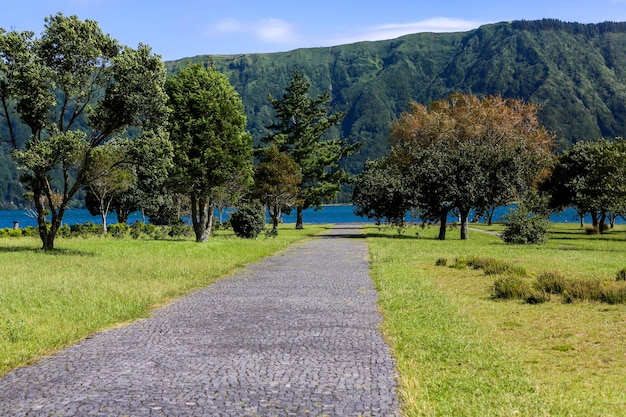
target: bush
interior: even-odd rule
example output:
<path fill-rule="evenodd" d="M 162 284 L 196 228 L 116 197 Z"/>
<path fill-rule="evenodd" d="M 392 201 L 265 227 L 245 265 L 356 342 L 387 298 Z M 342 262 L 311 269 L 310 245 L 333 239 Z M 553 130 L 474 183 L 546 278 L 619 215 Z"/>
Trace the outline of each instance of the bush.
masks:
<path fill-rule="evenodd" d="M 626 304 L 626 282 L 614 282 L 604 286 L 601 290 L 601 297 L 602 301 L 611 304 Z"/>
<path fill-rule="evenodd" d="M 550 293 L 533 289 L 531 289 L 529 293 L 524 296 L 524 301 L 529 304 L 541 304 L 550 301 L 551 297 L 550 298 Z"/>
<path fill-rule="evenodd" d="M 506 228 L 501 237 L 506 243 L 517 244 L 541 244 L 546 242 L 549 222 L 545 217 L 520 209 L 515 210 L 510 210 L 503 218 Z"/>
<path fill-rule="evenodd" d="M 187 225 L 182 221 L 178 221 L 171 224 L 169 228 L 168 236 L 175 238 L 178 237 L 190 237 L 193 233 L 193 229 L 191 226 Z"/>
<path fill-rule="evenodd" d="M 230 223 L 236 236 L 243 238 L 255 238 L 263 231 L 265 223 L 265 212 L 262 206 L 257 203 L 250 203 L 241 207 L 230 215 Z"/>
<path fill-rule="evenodd" d="M 566 302 L 571 302 L 575 300 L 602 301 L 602 290 L 604 286 L 602 280 L 589 278 L 591 279 L 581 279 L 569 280 L 566 291 L 567 293 L 567 297 L 563 296 Z"/>
<path fill-rule="evenodd" d="M 66 224 L 64 224 L 58 229 L 57 234 L 59 236 L 65 238 L 71 237 L 71 228 Z"/>
<path fill-rule="evenodd" d="M 502 299 L 519 299 L 527 297 L 531 292 L 528 283 L 522 278 L 518 276 L 505 276 L 494 280 L 494 293 L 492 297 Z"/>
<path fill-rule="evenodd" d="M 617 272 L 615 279 L 617 281 L 626 281 L 626 268 L 624 268 Z"/>
<path fill-rule="evenodd" d="M 128 232 L 130 228 L 127 224 L 123 223 L 116 223 L 109 226 L 108 227 L 108 232 L 112 237 L 117 238 L 123 238 Z"/>
<path fill-rule="evenodd" d="M 537 280 L 534 286 L 537 290 L 549 293 L 556 294 L 562 294 L 570 285 L 568 280 L 557 272 L 544 272 L 537 277 Z"/>

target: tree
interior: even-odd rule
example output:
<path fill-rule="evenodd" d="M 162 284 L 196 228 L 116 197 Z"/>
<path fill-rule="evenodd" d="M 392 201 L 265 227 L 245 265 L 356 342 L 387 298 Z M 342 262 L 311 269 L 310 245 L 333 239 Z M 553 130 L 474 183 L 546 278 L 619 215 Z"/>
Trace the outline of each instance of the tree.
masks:
<path fill-rule="evenodd" d="M 100 215 L 102 220 L 103 228 L 103 234 L 107 235 L 107 217 L 112 208 L 112 204 L 115 198 L 129 189 L 134 183 L 136 176 L 132 169 L 132 166 L 125 164 L 126 154 L 127 152 L 123 143 L 113 142 L 109 142 L 101 146 L 96 148 L 92 151 L 89 175 L 93 177 L 88 187 L 87 195 L 85 199 L 86 205 L 92 215 Z"/>
<path fill-rule="evenodd" d="M 167 204 L 170 198 L 169 190 L 167 188 L 168 175 L 172 165 L 173 152 L 172 145 L 166 132 L 160 131 L 143 132 L 138 138 L 126 143 L 125 166 L 134 176 L 132 183 L 124 192 L 116 193 L 112 201 L 112 206 L 120 223 L 126 223 L 130 214 L 136 211 L 140 211 L 144 214 L 151 215 L 158 212 L 159 208 Z"/>
<path fill-rule="evenodd" d="M 300 168 L 302 179 L 299 195 L 299 201 L 296 207 L 297 216 L 296 229 L 303 228 L 303 210 L 312 207 L 321 208 L 322 203 L 335 197 L 339 191 L 341 182 L 348 180 L 348 174 L 339 167 L 339 161 L 350 155 L 359 147 L 360 143 L 350 144 L 350 139 L 324 139 L 326 133 L 332 128 L 340 123 L 345 115 L 341 113 L 329 114 L 330 95 L 327 91 L 315 98 L 309 97 L 310 84 L 302 73 L 294 71 L 289 85 L 281 98 L 268 97 L 276 114 L 277 122 L 266 127 L 272 132 L 262 140 L 267 144 L 274 144 L 280 151 L 290 156 Z"/>
<path fill-rule="evenodd" d="M 352 201 L 356 207 L 355 211 L 356 215 L 374 220 L 379 225 L 384 221 L 394 225 L 403 225 L 406 214 L 412 207 L 406 183 L 406 176 L 397 170 L 395 165 L 389 162 L 389 157 L 384 157 L 375 161 L 367 161 L 363 172 L 356 177 Z"/>
<path fill-rule="evenodd" d="M 572 205 L 580 214 L 582 224 L 585 213 L 591 213 L 593 227 L 601 233 L 605 230 L 605 220 L 613 213 L 622 212 L 626 203 L 626 140 L 617 137 L 613 142 L 604 139 L 594 142 L 579 142 L 560 156 L 550 176 L 542 185 L 542 189 L 551 195 L 551 206 L 558 210 Z"/>
<path fill-rule="evenodd" d="M 21 179 L 32 193 L 37 213 L 39 233 L 45 250 L 53 250 L 55 238 L 70 200 L 82 188 L 88 186 L 93 178 L 88 175 L 94 150 L 107 142 L 110 138 L 125 134 L 130 126 L 145 131 L 159 128 L 166 120 L 166 98 L 163 88 L 165 80 L 165 68 L 160 58 L 152 54 L 150 48 L 141 44 L 136 49 L 120 46 L 117 41 L 102 32 L 97 23 L 89 20 L 81 21 L 76 16 L 66 17 L 60 13 L 45 19 L 45 29 L 38 40 L 32 32 L 0 31 L 0 113 L 10 127 L 8 137 L 1 138 L 13 147 L 13 156 L 24 173 Z M 15 128 L 20 122 L 30 130 L 30 137 L 19 137 Z M 51 216 L 49 227 L 45 219 L 48 210 Z M 55 171 L 60 181 L 54 182 L 52 178 Z"/>
<path fill-rule="evenodd" d="M 173 188 L 177 191 L 190 197 L 191 217 L 197 243 L 207 241 L 211 231 L 215 201 L 221 189 L 233 178 L 238 178 L 245 183 L 250 183 L 252 176 L 252 144 L 251 137 L 246 131 L 246 121 L 241 100 L 227 78 L 211 67 L 200 64 L 192 64 L 167 80 L 166 87 L 172 112 L 170 119 L 170 135 L 174 148 L 174 166 L 171 176 Z"/>
<path fill-rule="evenodd" d="M 456 211 L 461 221 L 461 239 L 468 239 L 468 218 L 471 209 L 486 210 L 494 205 L 513 200 L 522 195 L 537 182 L 552 158 L 553 138 L 539 123 L 536 116 L 537 107 L 520 101 L 496 96 L 481 98 L 456 93 L 443 100 L 433 102 L 427 107 L 418 103 L 411 103 L 411 109 L 402 115 L 392 126 L 391 140 L 392 144 L 391 156 L 401 171 L 410 176 L 417 208 L 427 218 L 440 218 L 440 239 L 445 239 L 446 217 L 452 211 Z"/>
<path fill-rule="evenodd" d="M 291 157 L 285 153 L 281 153 L 275 145 L 265 148 L 261 156 L 259 164 L 255 166 L 254 185 L 254 196 L 260 200 L 267 208 L 272 222 L 272 230 L 276 234 L 281 213 L 285 209 L 290 210 L 292 206 L 297 205 L 297 201 L 299 189 L 302 178 L 299 167 Z"/>

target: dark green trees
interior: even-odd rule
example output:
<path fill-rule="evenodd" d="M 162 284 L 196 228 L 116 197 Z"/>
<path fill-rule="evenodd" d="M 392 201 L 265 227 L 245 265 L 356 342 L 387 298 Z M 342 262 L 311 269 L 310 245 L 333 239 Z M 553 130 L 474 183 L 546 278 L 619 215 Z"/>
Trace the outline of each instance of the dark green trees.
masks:
<path fill-rule="evenodd" d="M 1 138 L 12 146 L 14 157 L 24 173 L 22 181 L 33 194 L 40 234 L 44 250 L 53 249 L 54 241 L 70 199 L 93 179 L 89 174 L 94 150 L 118 135 L 124 135 L 129 127 L 139 128 L 140 132 L 159 131 L 167 117 L 165 93 L 163 87 L 165 80 L 165 68 L 159 57 L 152 54 L 150 48 L 140 44 L 137 49 L 120 46 L 116 40 L 103 33 L 96 22 L 58 14 L 47 18 L 41 38 L 35 38 L 32 32 L 0 31 L 0 113 L 8 127 L 6 137 Z M 61 180 L 56 184 L 51 179 L 54 171 Z M 51 217 L 50 225 L 45 224 L 48 211 Z M 17 133 L 28 131 L 28 137 Z"/>
<path fill-rule="evenodd" d="M 401 183 L 401 189 L 394 188 L 393 193 L 383 190 L 386 194 L 405 193 L 404 201 L 425 220 L 438 220 L 440 224 L 440 239 L 445 239 L 447 218 L 449 213 L 454 212 L 459 216 L 461 224 L 461 239 L 468 239 L 468 217 L 471 209 L 484 211 L 495 205 L 505 204 L 523 196 L 533 185 L 548 166 L 552 158 L 553 137 L 537 122 L 535 107 L 516 100 L 505 99 L 495 96 L 482 99 L 471 95 L 453 94 L 446 99 L 434 102 L 428 107 L 412 102 L 410 111 L 403 114 L 392 126 L 392 147 L 386 163 L 396 167 L 386 172 L 398 177 L 394 180 L 390 178 L 381 183 L 384 187 Z M 362 179 L 363 175 L 357 189 L 364 196 Z"/>
<path fill-rule="evenodd" d="M 290 156 L 284 153 L 281 153 L 274 144 L 266 148 L 260 157 L 260 162 L 255 166 L 254 183 L 255 181 L 253 194 L 257 198 L 267 207 L 272 224 L 272 229 L 273 233 L 277 233 L 278 226 L 281 213 L 285 209 L 289 210 L 298 203 L 298 198 L 302 176 L 300 172 L 300 168 Z"/>
<path fill-rule="evenodd" d="M 625 214 L 626 210 L 626 141 L 620 137 L 613 141 L 601 140 L 594 142 L 579 142 L 559 156 L 558 161 L 551 175 L 542 185 L 542 189 L 551 195 L 551 206 L 555 209 L 561 209 L 568 206 L 574 207 L 581 216 L 581 226 L 582 219 L 586 213 L 590 213 L 594 229 L 601 233 L 604 231 L 607 216 L 617 213 Z"/>
<path fill-rule="evenodd" d="M 339 167 L 338 162 L 343 158 L 352 154 L 361 144 L 352 143 L 347 139 L 324 138 L 329 130 L 340 123 L 344 114 L 329 114 L 330 95 L 327 91 L 313 99 L 309 94 L 310 84 L 302 73 L 294 71 L 289 85 L 281 98 L 268 97 L 275 111 L 276 122 L 267 127 L 272 133 L 264 139 L 265 144 L 274 144 L 279 151 L 288 154 L 299 167 L 302 179 L 298 198 L 296 228 L 303 228 L 302 210 L 311 207 L 321 207 L 322 202 L 331 200 L 339 191 L 341 182 L 347 180 L 348 176 L 344 170 Z"/>
<path fill-rule="evenodd" d="M 233 178 L 246 182 L 250 182 L 252 175 L 252 138 L 246 131 L 246 121 L 241 100 L 226 78 L 211 67 L 194 63 L 167 80 L 166 87 L 171 108 L 170 127 L 170 134 L 174 149 L 174 166 L 171 176 L 171 182 L 174 189 L 190 198 L 191 216 L 197 242 L 203 242 L 207 240 L 211 232 L 215 199 Z"/>

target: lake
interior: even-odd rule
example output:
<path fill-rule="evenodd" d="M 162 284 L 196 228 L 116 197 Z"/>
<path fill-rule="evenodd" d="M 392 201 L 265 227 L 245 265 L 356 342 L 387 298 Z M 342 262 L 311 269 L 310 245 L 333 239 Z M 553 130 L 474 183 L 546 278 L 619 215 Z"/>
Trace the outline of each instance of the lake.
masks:
<path fill-rule="evenodd" d="M 319 224 L 326 223 L 338 223 L 369 222 L 368 219 L 359 217 L 354 214 L 354 206 L 348 205 L 329 205 L 320 210 L 308 209 L 304 211 L 303 219 L 305 223 Z M 19 227 L 37 226 L 36 219 L 30 216 L 27 211 L 21 210 L 2 210 L 0 213 L 0 228 L 12 228 L 15 222 L 19 222 Z M 101 223 L 101 216 L 91 216 L 87 210 L 83 209 L 74 209 L 67 211 L 64 219 L 64 223 L 69 225 L 90 222 L 97 224 Z M 564 223 L 578 222 L 578 217 L 574 209 L 568 209 L 560 213 L 551 215 L 550 221 Z M 296 223 L 295 210 L 289 215 L 283 215 L 283 223 Z M 495 222 L 508 211 L 509 207 L 500 207 L 496 212 L 494 219 Z M 138 220 L 143 221 L 141 214 L 138 212 L 132 214 L 129 219 L 129 225 Z M 108 216 L 108 223 L 111 224 L 117 222 L 117 216 L 113 213 Z M 624 219 L 618 218 L 616 223 L 625 224 Z M 457 221 L 458 219 L 451 217 L 448 221 Z M 590 218 L 586 218 L 585 223 L 591 223 Z"/>

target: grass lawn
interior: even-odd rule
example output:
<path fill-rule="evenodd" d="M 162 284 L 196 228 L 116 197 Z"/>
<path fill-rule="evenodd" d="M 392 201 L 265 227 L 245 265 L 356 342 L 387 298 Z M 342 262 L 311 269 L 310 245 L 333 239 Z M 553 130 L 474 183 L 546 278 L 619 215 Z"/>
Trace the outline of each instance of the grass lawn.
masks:
<path fill-rule="evenodd" d="M 286 248 L 292 243 L 311 236 L 323 230 L 324 226 L 310 225 L 303 230 L 294 230 L 293 225 L 284 225 L 276 238 L 260 237 L 256 240 L 239 239 L 226 232 L 219 232 L 206 243 L 200 244 L 187 240 L 141 240 L 105 238 L 83 238 L 57 239 L 53 253 L 45 253 L 40 250 L 41 242 L 34 238 L 0 238 L 0 376 L 17 367 L 27 365 L 42 357 L 78 341 L 100 330 L 112 327 L 147 316 L 156 308 L 231 273 L 236 269 Z"/>
<path fill-rule="evenodd" d="M 599 277 L 613 280 L 617 271 L 626 267 L 626 228 L 622 225 L 605 235 L 588 236 L 576 225 L 555 225 L 547 245 L 505 245 L 498 237 L 471 231 L 470 241 L 459 241 L 458 231 L 449 231 L 447 241 L 436 241 L 437 229 L 419 230 L 420 238 L 415 239 L 415 230 L 408 229 L 402 237 L 391 229 L 367 228 L 372 272 L 380 297 L 379 301 L 384 317 L 384 330 L 397 361 L 404 412 L 409 416 L 626 416 L 626 305 L 612 305 L 595 302 L 563 303 L 558 296 L 545 304 L 531 305 L 518 300 L 503 301 L 492 299 L 494 276 L 487 276 L 480 270 L 450 268 L 456 258 L 474 256 L 495 258 L 525 268 L 531 277 L 543 272 L 556 271 L 572 279 Z M 439 257 L 448 259 L 448 266 L 434 266 Z"/>

